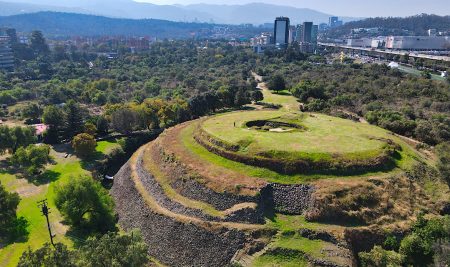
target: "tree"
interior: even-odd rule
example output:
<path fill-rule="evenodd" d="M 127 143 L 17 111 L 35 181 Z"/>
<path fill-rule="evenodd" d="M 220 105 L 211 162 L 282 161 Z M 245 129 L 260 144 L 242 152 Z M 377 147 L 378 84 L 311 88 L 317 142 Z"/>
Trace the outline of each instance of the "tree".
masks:
<path fill-rule="evenodd" d="M 13 140 L 9 127 L 0 125 L 0 154 L 3 154 L 7 152 L 12 149 Z"/>
<path fill-rule="evenodd" d="M 61 267 L 98 267 L 102 266 L 121 267 L 143 267 L 148 265 L 148 254 L 147 256 L 148 247 L 143 241 L 139 231 L 134 230 L 129 234 L 119 234 L 115 232 L 111 232 L 99 237 L 90 237 L 81 246 L 76 249 L 70 250 L 63 244 L 57 243 L 54 248 L 47 243 L 41 248 L 34 251 L 30 248 L 22 254 L 19 262 L 18 267 L 34 267 L 38 266 Z"/>
<path fill-rule="evenodd" d="M 148 246 L 143 241 L 139 231 L 132 231 L 130 234 L 120 235 L 116 233 L 109 233 L 104 235 L 100 238 L 92 237 L 88 239 L 80 249 L 82 259 L 79 263 L 83 266 L 135 266 L 133 267 L 146 266 L 148 263 Z"/>
<path fill-rule="evenodd" d="M 50 244 L 46 243 L 43 247 L 36 250 L 37 251 L 32 251 L 30 247 L 23 253 L 17 266 L 20 267 L 35 267 L 39 266 L 66 267 L 73 267 L 80 266 L 76 264 L 77 257 L 76 252 L 68 249 L 66 245 L 59 243 L 55 244 L 55 249 Z"/>
<path fill-rule="evenodd" d="M 26 220 L 22 217 L 18 218 L 16 213 L 18 205 L 20 201 L 20 196 L 16 193 L 8 193 L 0 182 L 0 242 L 6 242 L 12 239 L 18 238 L 20 236 L 26 234 L 26 228 L 27 224 Z"/>
<path fill-rule="evenodd" d="M 303 80 L 291 89 L 291 93 L 296 97 L 300 99 L 302 102 L 306 102 L 309 98 L 321 99 L 325 99 L 326 98 L 325 93 L 323 87 L 319 86 L 315 83 L 309 80 Z"/>
<path fill-rule="evenodd" d="M 22 109 L 22 117 L 31 123 L 37 123 L 39 122 L 39 118 L 42 116 L 43 112 L 42 108 L 37 104 L 35 103 L 31 103 L 27 105 Z"/>
<path fill-rule="evenodd" d="M 283 76 L 279 74 L 275 74 L 270 80 L 268 85 L 270 90 L 273 90 L 277 92 L 281 91 L 286 89 L 286 85 L 285 80 Z"/>
<path fill-rule="evenodd" d="M 21 147 L 25 147 L 36 142 L 36 139 L 35 132 L 34 128 L 28 127 L 22 127 L 18 126 L 16 127 L 10 128 L 10 130 L 12 138 L 13 143 L 11 148 L 13 153 L 17 151 L 17 149 Z"/>
<path fill-rule="evenodd" d="M 65 106 L 64 109 L 66 114 L 65 133 L 65 137 L 69 140 L 73 138 L 74 136 L 82 131 L 84 125 L 82 112 L 80 106 L 73 100 L 69 100 Z"/>
<path fill-rule="evenodd" d="M 438 162 L 437 167 L 440 173 L 443 180 L 450 186 L 450 142 L 445 142 L 436 146 L 436 153 L 438 157 Z"/>
<path fill-rule="evenodd" d="M 41 31 L 33 31 L 31 35 L 30 42 L 31 43 L 30 46 L 33 50 L 36 56 L 37 55 L 48 55 L 50 52 L 49 48 Z"/>
<path fill-rule="evenodd" d="M 44 123 L 48 125 L 48 129 L 44 136 L 45 142 L 50 144 L 59 143 L 62 139 L 62 133 L 64 128 L 65 120 L 65 113 L 59 108 L 55 106 L 47 106 L 44 110 L 43 115 L 43 119 Z"/>
<path fill-rule="evenodd" d="M 19 168 L 23 169 L 26 174 L 30 175 L 40 173 L 47 163 L 48 164 L 51 160 L 50 151 L 50 147 L 47 145 L 30 145 L 26 147 L 21 147 L 16 151 L 11 159 L 13 165 L 17 166 Z"/>
<path fill-rule="evenodd" d="M 36 138 L 34 134 L 34 129 L 30 127 L 21 127 L 17 126 L 12 128 L 5 126 L 0 126 L 0 155 L 8 151 L 13 153 L 20 147 L 28 146 L 36 141 Z"/>
<path fill-rule="evenodd" d="M 76 154 L 81 157 L 84 158 L 90 157 L 94 154 L 95 150 L 97 144 L 95 138 L 91 135 L 87 133 L 82 133 L 75 136 L 72 141 L 72 146 L 74 149 Z"/>
<path fill-rule="evenodd" d="M 55 204 L 65 218 L 72 226 L 77 228 L 80 227 L 87 231 L 102 232 L 106 232 L 115 228 L 115 221 L 113 209 L 114 205 L 112 198 L 99 182 L 95 181 L 92 177 L 86 176 L 73 177 L 73 178 L 66 182 L 59 182 L 56 187 L 55 192 Z"/>
<path fill-rule="evenodd" d="M 103 116 L 99 116 L 96 123 L 96 127 L 97 129 L 98 135 L 103 136 L 108 134 L 109 132 L 109 123 L 107 119 Z"/>
<path fill-rule="evenodd" d="M 98 131 L 97 127 L 92 123 L 90 122 L 86 122 L 88 123 L 85 123 L 83 132 L 86 133 L 92 136 L 95 136 Z"/>
<path fill-rule="evenodd" d="M 251 100 L 255 102 L 258 102 L 263 100 L 264 98 L 263 93 L 259 90 L 255 90 L 251 92 Z"/>
<path fill-rule="evenodd" d="M 115 131 L 125 134 L 130 134 L 134 129 L 137 124 L 138 120 L 137 119 L 137 113 L 132 110 L 128 108 L 122 108 L 111 114 L 112 125 Z"/>
<path fill-rule="evenodd" d="M 421 72 L 421 76 L 426 79 L 431 79 L 432 76 L 430 71 L 428 70 L 423 71 Z"/>

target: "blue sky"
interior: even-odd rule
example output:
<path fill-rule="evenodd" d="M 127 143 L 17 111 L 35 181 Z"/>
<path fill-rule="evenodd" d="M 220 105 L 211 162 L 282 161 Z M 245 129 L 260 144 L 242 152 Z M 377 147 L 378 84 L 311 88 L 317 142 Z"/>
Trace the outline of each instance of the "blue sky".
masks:
<path fill-rule="evenodd" d="M 450 15 L 450 0 L 259 0 L 174 0 L 137 0 L 140 2 L 148 2 L 156 4 L 193 4 L 197 3 L 218 4 L 242 4 L 254 2 L 262 2 L 274 4 L 292 6 L 315 9 L 321 11 L 332 14 L 338 14 L 342 16 L 362 16 L 366 17 L 373 16 L 406 16 L 424 13 L 443 15 Z"/>

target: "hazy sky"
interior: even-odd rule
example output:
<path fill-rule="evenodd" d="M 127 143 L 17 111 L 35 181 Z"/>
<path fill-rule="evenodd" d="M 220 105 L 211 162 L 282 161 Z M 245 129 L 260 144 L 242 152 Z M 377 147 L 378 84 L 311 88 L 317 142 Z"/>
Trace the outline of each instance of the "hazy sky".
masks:
<path fill-rule="evenodd" d="M 259 0 L 174 0 L 136 0 L 140 2 L 148 2 L 156 4 L 193 4 L 197 3 L 218 4 L 242 4 L 256 2 L 263 2 L 267 3 L 292 6 L 315 9 L 321 11 L 331 14 L 335 14 L 343 16 L 361 16 L 365 17 L 376 16 L 405 16 L 425 13 L 443 15 L 450 15 L 450 0 Z"/>

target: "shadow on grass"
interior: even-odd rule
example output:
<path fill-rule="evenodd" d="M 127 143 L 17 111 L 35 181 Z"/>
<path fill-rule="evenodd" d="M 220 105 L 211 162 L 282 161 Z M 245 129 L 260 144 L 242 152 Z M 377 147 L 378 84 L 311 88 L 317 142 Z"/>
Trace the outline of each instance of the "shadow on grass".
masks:
<path fill-rule="evenodd" d="M 271 91 L 273 94 L 277 95 L 288 96 L 292 96 L 292 94 L 288 91 L 277 91 L 279 92 L 275 91 Z"/>
<path fill-rule="evenodd" d="M 5 174 L 14 175 L 18 178 L 23 178 L 34 185 L 38 186 L 50 183 L 57 180 L 60 177 L 61 173 L 50 170 L 45 170 L 43 173 L 39 174 L 28 174 L 24 172 L 23 171 L 23 170 L 12 165 L 5 161 L 0 161 L 0 174 Z"/>
<path fill-rule="evenodd" d="M 98 164 L 98 163 L 106 157 L 107 156 L 103 153 L 98 151 L 95 151 L 90 157 L 84 158 L 81 159 L 81 166 L 82 168 L 91 172 L 92 172 L 98 168 L 96 168 Z"/>
<path fill-rule="evenodd" d="M 12 222 L 13 227 L 12 228 L 7 230 L 7 237 L 0 237 L 0 249 L 16 243 L 27 243 L 29 239 L 29 232 L 27 228 L 29 226 L 29 222 L 23 217 L 19 217 Z"/>
<path fill-rule="evenodd" d="M 51 183 L 52 182 L 57 181 L 61 175 L 61 173 L 50 170 L 47 170 L 41 174 L 37 176 L 33 176 L 25 177 L 30 182 L 37 186 Z"/>

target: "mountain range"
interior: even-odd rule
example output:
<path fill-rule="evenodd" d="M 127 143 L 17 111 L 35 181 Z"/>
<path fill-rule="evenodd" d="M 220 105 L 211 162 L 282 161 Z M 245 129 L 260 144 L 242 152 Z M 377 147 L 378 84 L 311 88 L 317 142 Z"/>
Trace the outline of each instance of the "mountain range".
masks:
<path fill-rule="evenodd" d="M 118 18 L 145 19 L 156 19 L 185 22 L 203 22 L 225 24 L 241 24 L 248 23 L 257 25 L 274 22 L 274 18 L 282 15 L 290 18 L 292 23 L 300 23 L 304 21 L 312 21 L 316 23 L 328 22 L 328 18 L 332 15 L 310 9 L 259 3 L 254 3 L 242 5 L 217 5 L 205 4 L 183 5 L 158 5 L 147 3 L 136 2 L 132 0 L 26 0 L 20 0 L 24 3 L 0 1 L 0 16 L 5 16 L 44 11 L 69 12 L 76 13 L 96 15 Z M 343 21 L 349 21 L 356 20 L 356 18 L 343 17 Z"/>
<path fill-rule="evenodd" d="M 196 37 L 199 38 L 208 37 L 214 34 L 216 27 L 221 25 L 206 23 L 191 23 L 152 19 L 134 19 L 112 18 L 101 16 L 72 13 L 56 12 L 45 11 L 41 12 L 8 16 L 0 16 L 0 27 L 4 26 L 14 28 L 19 32 L 25 33 L 35 30 L 40 30 L 48 37 L 89 36 L 100 36 L 104 35 L 123 36 L 148 36 L 160 39 L 168 38 L 171 39 L 184 39 Z M 248 38 L 254 36 L 262 30 L 269 30 L 263 28 L 226 25 L 227 33 L 232 34 L 241 38 Z"/>

